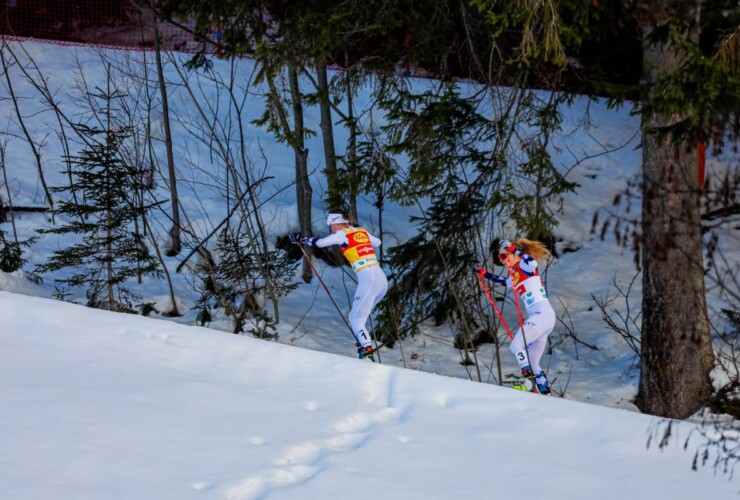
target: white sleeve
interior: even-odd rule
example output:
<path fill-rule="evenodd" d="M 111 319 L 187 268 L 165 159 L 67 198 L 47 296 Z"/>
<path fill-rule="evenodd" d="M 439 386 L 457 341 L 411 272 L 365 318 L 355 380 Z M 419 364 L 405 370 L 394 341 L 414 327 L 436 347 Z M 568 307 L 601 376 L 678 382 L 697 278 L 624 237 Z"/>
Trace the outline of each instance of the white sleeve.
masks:
<path fill-rule="evenodd" d="M 519 262 L 519 267 L 524 271 L 530 275 L 532 275 L 538 267 L 537 261 L 532 258 L 527 254 L 522 254 L 527 257 L 522 259 L 520 263 Z"/>
<path fill-rule="evenodd" d="M 324 237 L 316 240 L 315 245 L 317 247 L 323 248 L 329 246 L 336 245 L 340 245 L 348 243 L 347 235 L 341 230 Z"/>
<path fill-rule="evenodd" d="M 372 234 L 368 232 L 367 233 L 370 241 L 373 247 L 380 247 L 382 243 L 381 240 Z"/>

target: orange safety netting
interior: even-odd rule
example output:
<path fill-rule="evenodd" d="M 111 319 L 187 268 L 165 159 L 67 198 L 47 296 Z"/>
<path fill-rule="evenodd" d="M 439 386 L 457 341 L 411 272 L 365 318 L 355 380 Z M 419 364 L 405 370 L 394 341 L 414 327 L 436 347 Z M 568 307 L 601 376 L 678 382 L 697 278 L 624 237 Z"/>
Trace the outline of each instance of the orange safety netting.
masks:
<path fill-rule="evenodd" d="M 181 27 L 168 23 L 158 22 L 152 10 L 145 7 L 146 2 L 139 0 L 138 5 L 128 0 L 0 0 L 0 35 L 16 39 L 31 38 L 67 43 L 148 50 L 155 48 L 155 34 L 159 31 L 162 50 L 173 50 L 187 52 L 216 52 L 216 44 L 199 42 L 187 28 L 187 22 Z M 215 26 L 210 40 L 220 39 Z"/>

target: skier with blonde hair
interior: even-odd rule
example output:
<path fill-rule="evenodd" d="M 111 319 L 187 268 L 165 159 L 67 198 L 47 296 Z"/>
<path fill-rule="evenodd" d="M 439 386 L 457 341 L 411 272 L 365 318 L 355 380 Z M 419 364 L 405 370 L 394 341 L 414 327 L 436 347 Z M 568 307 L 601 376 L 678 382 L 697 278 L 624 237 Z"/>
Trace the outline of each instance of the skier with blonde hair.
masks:
<path fill-rule="evenodd" d="M 523 377 L 534 380 L 540 393 L 547 395 L 551 393 L 550 383 L 540 365 L 540 361 L 545 349 L 548 337 L 554 328 L 556 321 L 556 315 L 549 301 L 538 270 L 538 260 L 548 259 L 550 251 L 540 242 L 522 238 L 515 243 L 508 240 L 499 241 L 499 260 L 510 270 L 507 278 L 491 273 L 480 267 L 473 268 L 472 272 L 480 276 L 513 289 L 517 296 L 516 300 L 523 301 L 527 314 L 527 319 L 521 319 L 521 326 L 512 340 L 510 348 L 520 367 Z"/>

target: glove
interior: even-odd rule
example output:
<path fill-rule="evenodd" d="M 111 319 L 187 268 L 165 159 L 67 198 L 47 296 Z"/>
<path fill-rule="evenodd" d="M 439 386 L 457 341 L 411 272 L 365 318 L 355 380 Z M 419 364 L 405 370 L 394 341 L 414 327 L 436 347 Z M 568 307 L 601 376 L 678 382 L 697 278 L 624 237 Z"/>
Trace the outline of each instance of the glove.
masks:
<path fill-rule="evenodd" d="M 310 237 L 305 236 L 301 236 L 299 241 L 303 244 L 309 245 L 313 245 L 313 243 L 315 239 Z"/>
<path fill-rule="evenodd" d="M 485 276 L 487 273 L 488 272 L 484 269 L 480 267 L 476 267 L 471 269 L 471 272 L 481 277 L 485 277 Z"/>
<path fill-rule="evenodd" d="M 516 245 L 515 245 L 509 240 L 501 240 L 499 244 L 499 246 L 502 250 L 506 250 L 508 252 L 514 252 L 515 249 L 516 251 Z"/>
<path fill-rule="evenodd" d="M 495 279 L 495 275 L 489 272 L 482 268 L 478 267 L 470 269 L 472 270 L 470 271 L 481 277 L 489 280 L 493 280 Z"/>
<path fill-rule="evenodd" d="M 303 242 L 304 236 L 299 232 L 289 233 L 289 240 L 291 244 L 293 244 L 299 242 Z"/>

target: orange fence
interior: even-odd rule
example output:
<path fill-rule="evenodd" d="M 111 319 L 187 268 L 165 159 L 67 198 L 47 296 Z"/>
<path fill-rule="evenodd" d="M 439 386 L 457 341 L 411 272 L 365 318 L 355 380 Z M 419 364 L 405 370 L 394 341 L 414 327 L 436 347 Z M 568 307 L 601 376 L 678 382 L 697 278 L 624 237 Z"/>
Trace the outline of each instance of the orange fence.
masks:
<path fill-rule="evenodd" d="M 151 10 L 134 6 L 129 0 L 0 0 L 0 34 L 16 39 L 33 38 L 65 43 L 141 49 L 145 50 L 154 48 L 155 34 L 159 32 L 162 50 L 172 50 L 186 52 L 215 52 L 215 45 L 196 41 L 186 27 L 182 28 L 168 23 L 158 23 Z M 214 41 L 219 38 L 216 26 L 211 36 Z"/>

